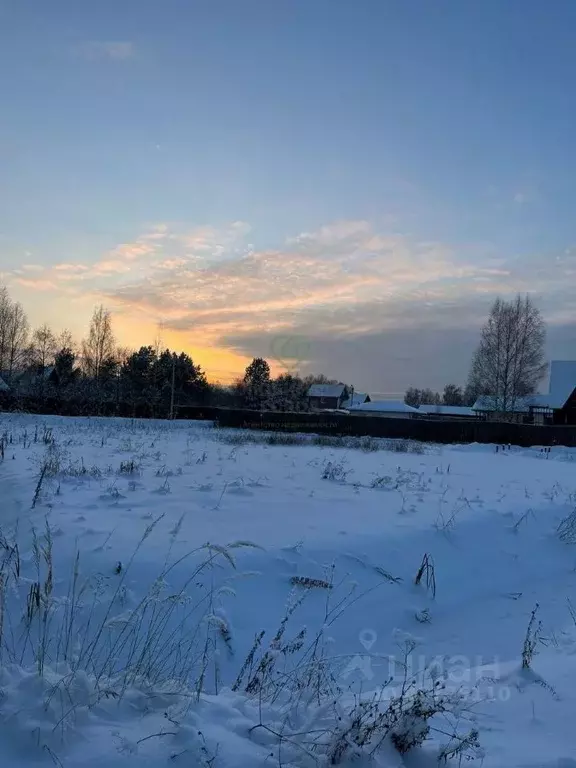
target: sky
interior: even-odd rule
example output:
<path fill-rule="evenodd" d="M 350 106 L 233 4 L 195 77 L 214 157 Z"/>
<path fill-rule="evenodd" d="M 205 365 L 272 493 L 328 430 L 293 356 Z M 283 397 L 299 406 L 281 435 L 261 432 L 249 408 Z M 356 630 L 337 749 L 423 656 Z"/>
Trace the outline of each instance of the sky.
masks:
<path fill-rule="evenodd" d="M 576 4 L 571 0 L 248 0 L 50 0 L 0 0 L 0 280 L 27 310 L 31 323 L 70 329 L 78 339 L 85 334 L 93 307 L 102 303 L 112 311 L 118 342 L 131 348 L 150 343 L 160 334 L 166 345 L 188 351 L 213 379 L 230 383 L 254 356 L 266 356 L 275 371 L 322 372 L 366 391 L 397 395 L 409 386 L 441 388 L 448 382 L 464 383 L 479 330 L 495 297 L 531 292 L 548 322 L 548 358 L 576 359 L 576 45 Z"/>

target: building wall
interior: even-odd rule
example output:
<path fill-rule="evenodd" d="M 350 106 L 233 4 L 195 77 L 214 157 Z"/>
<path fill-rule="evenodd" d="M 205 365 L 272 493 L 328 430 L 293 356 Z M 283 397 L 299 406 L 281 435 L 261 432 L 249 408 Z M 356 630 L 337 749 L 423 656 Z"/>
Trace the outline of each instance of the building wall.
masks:
<path fill-rule="evenodd" d="M 576 390 L 575 390 L 565 405 L 563 409 L 555 410 L 554 413 L 553 420 L 554 424 L 565 425 L 576 425 Z"/>
<path fill-rule="evenodd" d="M 309 405 L 312 410 L 316 410 L 335 409 L 340 407 L 341 402 L 341 398 L 333 397 L 326 397 L 322 398 L 316 397 L 309 397 Z"/>

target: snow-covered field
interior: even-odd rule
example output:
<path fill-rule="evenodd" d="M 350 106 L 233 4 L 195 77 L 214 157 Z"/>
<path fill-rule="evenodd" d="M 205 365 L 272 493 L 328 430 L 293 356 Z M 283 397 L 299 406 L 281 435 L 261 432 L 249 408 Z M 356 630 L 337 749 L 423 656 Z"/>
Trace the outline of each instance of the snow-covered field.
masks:
<path fill-rule="evenodd" d="M 330 765 L 428 768 L 444 757 L 452 766 L 576 768 L 576 516 L 576 451 L 497 450 L 492 446 L 435 447 L 365 441 L 344 446 L 268 444 L 255 433 L 216 431 L 206 424 L 1 416 L 4 456 L 0 461 L 0 735 L 3 766 L 102 766 L 246 768 Z"/>

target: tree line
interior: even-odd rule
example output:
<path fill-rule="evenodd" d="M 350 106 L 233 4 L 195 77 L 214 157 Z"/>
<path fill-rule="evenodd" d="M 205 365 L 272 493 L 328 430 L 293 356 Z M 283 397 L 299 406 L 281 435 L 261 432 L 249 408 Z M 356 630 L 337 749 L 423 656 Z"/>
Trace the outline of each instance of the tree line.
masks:
<path fill-rule="evenodd" d="M 78 410 L 88 413 L 111 412 L 115 403 L 134 413 L 145 411 L 146 415 L 167 416 L 181 405 L 211 405 L 267 410 L 303 411 L 308 409 L 307 391 L 313 383 L 339 383 L 320 374 L 303 377 L 286 372 L 273 379 L 267 360 L 254 358 L 241 377 L 230 388 L 209 382 L 202 368 L 185 353 L 163 348 L 160 340 L 134 351 L 119 346 L 115 338 L 111 313 L 101 305 L 94 310 L 86 337 L 77 345 L 68 330 L 56 335 L 47 324 L 31 330 L 23 305 L 12 300 L 6 288 L 0 287 L 0 376 L 14 395 L 32 397 L 41 402 L 49 398 L 76 404 Z M 546 370 L 544 351 L 546 331 L 541 313 L 530 297 L 519 295 L 511 300 L 496 299 L 481 331 L 479 344 L 473 356 L 467 383 L 464 387 L 448 383 L 441 394 L 429 389 L 408 388 L 404 400 L 411 405 L 433 404 L 471 406 L 480 395 L 492 396 L 494 409 L 504 412 L 514 410 L 519 400 L 534 393 Z"/>
<path fill-rule="evenodd" d="M 479 343 L 473 355 L 467 383 L 464 388 L 451 384 L 446 386 L 442 395 L 429 389 L 409 388 L 405 394 L 405 402 L 410 405 L 435 404 L 470 406 L 481 396 L 490 397 L 492 410 L 503 413 L 514 411 L 522 399 L 534 394 L 547 369 L 545 354 L 546 328 L 541 312 L 529 295 L 518 295 L 509 301 L 499 298 L 494 301 L 488 318 L 481 330 Z"/>
<path fill-rule="evenodd" d="M 163 417 L 174 414 L 178 407 L 188 405 L 205 405 L 260 409 L 303 411 L 308 409 L 307 391 L 312 383 L 337 383 L 322 375 L 302 377 L 288 373 L 272 378 L 268 361 L 256 357 L 247 367 L 243 376 L 228 387 L 209 381 L 201 367 L 188 354 L 164 348 L 158 338 L 153 344 L 131 350 L 118 345 L 114 334 L 112 314 L 102 306 L 95 307 L 86 337 L 77 345 L 68 330 L 56 335 L 47 324 L 32 330 L 23 307 L 11 299 L 6 288 L 0 288 L 0 377 L 10 388 L 12 398 L 34 400 L 40 404 L 52 400 L 74 406 L 76 411 L 85 413 L 114 412 L 114 406 L 123 405 L 123 412 Z"/>

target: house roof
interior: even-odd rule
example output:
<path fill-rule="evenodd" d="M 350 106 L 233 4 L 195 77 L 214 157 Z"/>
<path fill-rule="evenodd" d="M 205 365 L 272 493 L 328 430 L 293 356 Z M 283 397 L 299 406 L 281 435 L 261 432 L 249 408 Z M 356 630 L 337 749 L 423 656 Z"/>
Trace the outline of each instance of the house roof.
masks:
<path fill-rule="evenodd" d="M 354 411 L 379 412 L 390 412 L 403 413 L 407 412 L 412 413 L 418 413 L 418 409 L 408 405 L 402 401 L 398 400 L 387 400 L 385 401 L 372 401 L 351 407 L 349 410 Z"/>
<path fill-rule="evenodd" d="M 319 397 L 324 398 L 341 397 L 345 389 L 345 384 L 312 384 L 307 393 L 307 397 Z"/>
<path fill-rule="evenodd" d="M 576 388 L 576 361 L 561 361 L 555 360 L 550 363 L 550 373 L 549 392 L 545 394 L 537 394 L 518 400 L 514 412 L 528 412 L 531 407 L 562 409 Z M 476 411 L 493 411 L 498 409 L 497 397 L 489 396 L 480 396 L 472 408 Z"/>
<path fill-rule="evenodd" d="M 6 384 L 2 378 L 0 378 L 0 392 L 5 392 L 10 390 L 10 387 Z"/>
<path fill-rule="evenodd" d="M 345 400 L 342 404 L 342 408 L 348 408 L 365 403 L 369 398 L 368 393 L 354 392 L 352 396 Z"/>
<path fill-rule="evenodd" d="M 576 361 L 565 361 L 553 360 L 550 365 L 550 376 L 549 393 L 547 396 L 547 405 L 551 408 L 562 408 L 573 392 L 576 387 Z"/>
<path fill-rule="evenodd" d="M 447 415 L 464 416 L 475 416 L 474 410 L 470 407 L 447 405 L 425 404 L 421 404 L 418 410 L 427 414 Z"/>
<path fill-rule="evenodd" d="M 505 410 L 502 407 L 501 399 L 491 395 L 483 395 L 478 398 L 472 407 L 472 411 L 488 412 Z M 534 397 L 529 397 L 527 398 L 518 398 L 515 403 L 514 407 L 510 406 L 506 409 L 508 412 L 521 413 L 527 413 L 530 407 L 533 403 Z"/>

